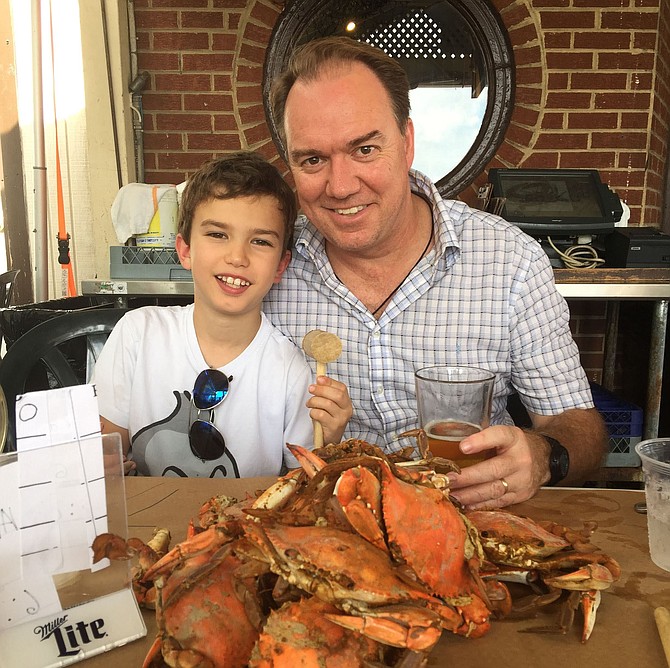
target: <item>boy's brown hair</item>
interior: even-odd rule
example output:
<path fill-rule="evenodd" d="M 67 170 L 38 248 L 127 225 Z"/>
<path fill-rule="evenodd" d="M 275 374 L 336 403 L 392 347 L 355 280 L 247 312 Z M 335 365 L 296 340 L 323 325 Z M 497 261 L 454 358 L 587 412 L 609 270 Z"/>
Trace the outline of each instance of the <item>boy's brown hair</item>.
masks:
<path fill-rule="evenodd" d="M 297 204 L 295 195 L 276 168 L 258 153 L 247 151 L 239 151 L 207 162 L 190 177 L 183 192 L 180 203 L 178 232 L 189 245 L 194 214 L 197 206 L 212 199 L 231 199 L 239 197 L 271 196 L 275 198 L 284 218 L 284 251 L 291 248 L 295 222 L 297 215 Z"/>

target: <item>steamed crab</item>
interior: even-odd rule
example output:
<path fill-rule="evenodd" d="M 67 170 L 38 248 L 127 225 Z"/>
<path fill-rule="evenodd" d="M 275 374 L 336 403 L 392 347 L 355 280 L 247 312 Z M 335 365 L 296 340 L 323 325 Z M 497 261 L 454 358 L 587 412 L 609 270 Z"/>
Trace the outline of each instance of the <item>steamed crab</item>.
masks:
<path fill-rule="evenodd" d="M 359 633 L 347 629 L 331 621 L 328 617 L 338 613 L 338 609 L 332 605 L 313 597 L 295 602 L 288 602 L 279 609 L 271 612 L 250 657 L 249 668 L 293 668 L 297 666 L 311 666 L 326 665 L 330 668 L 353 668 L 364 665 L 368 662 L 380 662 L 383 658 L 383 650 L 379 644 Z"/>
<path fill-rule="evenodd" d="M 487 596 L 486 587 L 478 574 L 483 554 L 476 531 L 448 497 L 446 477 L 432 472 L 416 472 L 396 466 L 386 458 L 377 455 L 346 456 L 328 465 L 316 454 L 298 446 L 290 446 L 293 453 L 314 478 L 320 474 L 332 483 L 332 493 L 353 530 L 373 545 L 386 553 L 393 563 L 404 568 L 405 574 L 456 609 L 462 620 L 452 630 L 463 635 L 483 635 L 488 630 L 492 604 Z"/>
<path fill-rule="evenodd" d="M 581 532 L 549 523 L 541 524 L 505 511 L 478 511 L 461 514 L 449 499 L 447 478 L 424 466 L 434 460 L 427 452 L 419 462 L 395 464 L 365 443 L 351 441 L 314 452 L 291 446 L 292 450 L 310 476 L 335 497 L 352 527 L 374 545 L 389 552 L 396 563 L 407 564 L 416 577 L 437 595 L 453 601 L 458 592 L 470 594 L 471 600 L 458 610 L 465 618 L 459 633 L 480 635 L 486 632 L 489 623 L 477 625 L 476 611 L 482 611 L 481 603 L 501 617 L 512 610 L 512 599 L 503 581 L 522 581 L 533 585 L 537 593 L 531 599 L 532 605 L 545 605 L 559 598 L 564 591 L 571 592 L 561 611 L 560 624 L 554 628 L 538 628 L 542 631 L 566 632 L 571 625 L 575 609 L 581 607 L 584 619 L 582 642 L 592 633 L 601 592 L 619 578 L 620 568 L 616 561 L 590 544 L 589 538 L 597 526 L 588 522 Z M 327 474 L 336 484 L 325 485 L 322 471 Z M 446 558 L 453 550 L 457 556 L 451 564 Z M 330 460 L 327 465 L 319 456 L 323 452 Z M 440 460 L 440 467 L 449 470 L 447 464 Z"/>
<path fill-rule="evenodd" d="M 432 596 L 421 586 L 403 578 L 388 559 L 386 554 L 360 537 L 344 531 L 327 527 L 294 527 L 249 523 L 245 528 L 245 532 L 274 572 L 299 589 L 339 608 L 340 614 L 328 614 L 328 619 L 388 645 L 417 650 L 430 650 L 441 636 L 441 628 L 456 629 L 462 621 L 455 608 Z"/>
<path fill-rule="evenodd" d="M 152 582 L 145 580 L 145 573 L 167 552 L 171 538 L 170 533 L 167 529 L 156 529 L 152 538 L 146 544 L 137 538 L 131 538 L 127 541 L 116 535 L 107 533 L 98 535 L 95 539 L 92 548 L 96 562 L 104 558 L 108 558 L 116 560 L 133 560 L 134 564 L 131 571 L 133 591 L 139 604 L 146 608 L 155 609 L 155 590 Z"/>
<path fill-rule="evenodd" d="M 197 556 L 191 555 L 179 569 L 173 569 L 171 563 L 160 566 L 147 575 L 155 581 L 157 592 L 157 613 L 158 635 L 143 665 L 149 668 L 161 656 L 169 666 L 206 666 L 226 668 L 244 668 L 258 637 L 264 620 L 258 599 L 257 582 L 253 574 L 242 574 L 244 563 L 236 555 L 232 546 L 225 546 L 217 551 L 206 551 Z"/>
<path fill-rule="evenodd" d="M 261 666 L 300 665 L 302 658 L 334 665 L 384 665 L 395 646 L 414 660 L 431 650 L 444 629 L 474 638 L 487 632 L 493 618 L 507 613 L 513 605 L 504 581 L 521 569 L 527 584 L 535 578 L 543 588 L 534 598 L 541 603 L 555 599 L 564 590 L 573 590 L 570 602 L 592 600 L 618 575 L 616 563 L 589 545 L 590 529 L 576 535 L 561 527 L 544 527 L 505 511 L 466 513 L 449 497 L 447 465 L 424 457 L 420 462 L 403 462 L 362 441 L 349 441 L 314 452 L 290 446 L 303 467 L 288 474 L 262 493 L 239 503 L 226 497 L 215 497 L 203 504 L 197 524 L 191 523 L 188 538 L 138 574 L 144 592 L 154 584 L 159 634 L 145 666 L 244 666 Z"/>
<path fill-rule="evenodd" d="M 559 598 L 564 590 L 571 592 L 561 610 L 559 626 L 555 627 L 540 627 L 534 630 L 565 633 L 571 626 L 575 609 L 581 607 L 583 617 L 582 642 L 587 641 L 592 632 L 601 598 L 600 592 L 610 587 L 620 576 L 620 566 L 613 558 L 594 547 L 588 540 L 597 527 L 590 522 L 580 532 L 552 523 L 541 524 L 507 511 L 491 511 L 472 511 L 467 513 L 469 520 L 477 527 L 493 579 L 523 582 L 533 585 L 539 593 L 529 601 L 534 605 L 548 604 Z"/>

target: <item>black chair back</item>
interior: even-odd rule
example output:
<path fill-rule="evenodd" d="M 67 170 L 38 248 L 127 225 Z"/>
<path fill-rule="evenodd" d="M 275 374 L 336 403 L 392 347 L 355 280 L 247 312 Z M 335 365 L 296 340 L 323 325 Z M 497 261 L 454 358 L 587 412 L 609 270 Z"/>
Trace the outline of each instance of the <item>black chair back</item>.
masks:
<path fill-rule="evenodd" d="M 0 274 L 0 308 L 5 308 L 10 306 L 13 292 L 15 278 L 20 272 L 20 270 L 10 270 Z"/>
<path fill-rule="evenodd" d="M 21 270 L 11 270 L 0 274 L 0 309 L 9 307 L 11 304 L 14 286 L 14 281 Z M 4 338 L 4 333 L 2 330 L 2 323 L 0 323 L 0 349 Z"/>
<path fill-rule="evenodd" d="M 0 384 L 5 395 L 9 414 L 5 451 L 14 451 L 16 447 L 14 408 L 17 396 L 25 392 L 82 384 L 88 381 L 88 374 L 107 337 L 121 317 L 129 309 L 105 308 L 69 312 L 38 324 L 18 338 L 9 348 L 0 362 Z"/>

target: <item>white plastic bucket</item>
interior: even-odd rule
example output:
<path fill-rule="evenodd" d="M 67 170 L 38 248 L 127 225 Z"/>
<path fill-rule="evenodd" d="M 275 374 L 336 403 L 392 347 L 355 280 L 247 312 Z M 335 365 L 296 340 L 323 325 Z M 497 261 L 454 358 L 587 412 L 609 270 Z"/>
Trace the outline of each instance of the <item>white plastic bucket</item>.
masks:
<path fill-rule="evenodd" d="M 178 224 L 178 204 L 176 187 L 172 187 L 164 194 L 158 202 L 157 210 L 152 218 L 147 233 L 134 235 L 137 246 L 150 247 L 170 247 L 174 249 Z"/>

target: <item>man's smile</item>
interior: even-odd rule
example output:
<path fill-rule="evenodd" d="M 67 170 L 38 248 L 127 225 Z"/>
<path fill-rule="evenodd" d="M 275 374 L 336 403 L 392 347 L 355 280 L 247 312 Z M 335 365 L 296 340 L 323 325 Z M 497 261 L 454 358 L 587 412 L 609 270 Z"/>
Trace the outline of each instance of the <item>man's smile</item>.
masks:
<path fill-rule="evenodd" d="M 332 210 L 337 213 L 341 215 L 350 215 L 355 214 L 361 211 L 366 208 L 366 205 L 361 205 L 342 209 L 334 208 Z"/>

